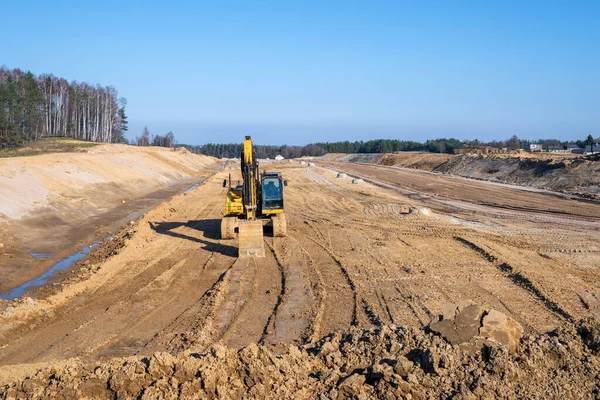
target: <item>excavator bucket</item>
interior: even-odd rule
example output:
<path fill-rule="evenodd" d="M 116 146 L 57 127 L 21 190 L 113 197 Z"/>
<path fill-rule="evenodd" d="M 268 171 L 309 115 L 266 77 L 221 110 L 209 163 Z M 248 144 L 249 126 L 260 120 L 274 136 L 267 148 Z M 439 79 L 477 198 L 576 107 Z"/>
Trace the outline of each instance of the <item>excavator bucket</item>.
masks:
<path fill-rule="evenodd" d="M 241 221 L 239 225 L 239 258 L 248 257 L 265 257 L 265 253 L 263 237 L 263 224 L 259 221 Z"/>

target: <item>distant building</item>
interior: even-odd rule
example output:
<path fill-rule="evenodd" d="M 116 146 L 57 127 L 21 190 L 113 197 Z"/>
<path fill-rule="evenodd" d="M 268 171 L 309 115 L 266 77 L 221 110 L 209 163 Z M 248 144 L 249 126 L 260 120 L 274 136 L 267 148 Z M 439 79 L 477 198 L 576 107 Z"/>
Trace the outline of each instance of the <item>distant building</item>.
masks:
<path fill-rule="evenodd" d="M 548 146 L 548 151 L 550 152 L 561 153 L 565 153 L 569 151 L 566 148 L 566 146 L 558 145 L 560 146 L 556 146 L 552 145 L 554 146 Z"/>
<path fill-rule="evenodd" d="M 276 161 L 280 161 L 284 159 L 284 157 L 280 155 L 277 155 L 275 158 Z"/>
<path fill-rule="evenodd" d="M 586 145 L 585 152 L 585 154 L 589 154 L 600 153 L 600 144 L 596 143 L 592 145 Z M 593 149 L 592 147 L 593 145 Z"/>
<path fill-rule="evenodd" d="M 525 146 L 525 150 L 528 150 L 532 152 L 539 152 L 543 151 L 543 145 L 541 144 L 532 143 Z"/>

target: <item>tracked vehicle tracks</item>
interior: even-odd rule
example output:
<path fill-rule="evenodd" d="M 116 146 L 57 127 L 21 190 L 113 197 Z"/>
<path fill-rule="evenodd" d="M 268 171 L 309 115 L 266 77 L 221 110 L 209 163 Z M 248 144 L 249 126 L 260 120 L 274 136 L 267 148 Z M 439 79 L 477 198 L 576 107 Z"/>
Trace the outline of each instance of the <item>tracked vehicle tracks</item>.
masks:
<path fill-rule="evenodd" d="M 600 225 L 586 216 L 598 210 L 594 204 L 585 204 L 585 210 L 573 211 L 581 204 L 558 198 L 551 207 L 561 212 L 541 213 L 540 195 L 502 187 L 500 194 L 506 194 L 500 206 L 482 205 L 482 190 L 497 190 L 483 183 L 471 183 L 475 189 L 465 190 L 465 183 L 403 171 L 397 175 L 385 169 L 388 188 L 339 178 L 331 169 L 285 163 L 277 166 L 289 182 L 285 192 L 288 236 L 283 238 L 265 234 L 266 258 L 237 260 L 236 240 L 221 240 L 220 230 L 225 192 L 221 185 L 224 175 L 239 172 L 227 169 L 184 196 L 178 196 L 144 216 L 134 228 L 136 232 L 119 253 L 94 266 L 94 273 L 76 270 L 67 281 L 33 305 L 17 303 L 11 315 L 0 313 L 0 364 L 39 362 L 76 356 L 87 362 L 128 355 L 147 355 L 157 352 L 203 351 L 218 343 L 234 347 L 260 343 L 282 353 L 287 345 L 312 342 L 327 334 L 354 326 L 371 327 L 388 323 L 423 326 L 439 313 L 444 303 L 469 300 L 501 310 L 519 321 L 530 331 L 549 331 L 562 323 L 598 312 L 592 300 L 600 297 Z M 431 213 L 403 213 L 409 207 L 430 208 Z M 524 200 L 532 201 L 534 210 L 523 209 Z M 377 169 L 360 169 L 365 176 Z M 378 171 L 372 179 L 383 179 Z"/>

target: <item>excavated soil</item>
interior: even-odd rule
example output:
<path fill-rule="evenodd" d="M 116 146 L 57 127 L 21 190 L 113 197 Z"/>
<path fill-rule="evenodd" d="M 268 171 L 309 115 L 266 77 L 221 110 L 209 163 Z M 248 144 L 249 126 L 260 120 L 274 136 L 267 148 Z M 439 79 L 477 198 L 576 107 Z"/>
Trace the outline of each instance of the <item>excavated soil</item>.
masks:
<path fill-rule="evenodd" d="M 50 367 L 44 367 L 24 378 L 14 380 L 0 388 L 6 398 L 86 398 L 103 399 L 126 398 L 156 399 L 177 398 L 287 398 L 302 399 L 325 398 L 355 398 L 416 399 L 439 398 L 467 399 L 486 398 L 566 398 L 571 399 L 596 398 L 600 394 L 599 321 L 590 319 L 558 329 L 545 335 L 531 335 L 524 338 L 515 353 L 511 353 L 504 347 L 486 347 L 473 355 L 417 328 L 385 325 L 369 329 L 352 329 L 331 334 L 315 343 L 301 347 L 289 346 L 285 353 L 277 356 L 264 346 L 253 344 L 236 350 L 216 344 L 203 352 L 155 353 L 151 357 L 118 359 L 101 364 L 86 366 L 72 360 Z"/>
<path fill-rule="evenodd" d="M 445 398 L 450 397 L 591 398 L 598 397 L 600 288 L 600 204 L 556 194 L 400 169 L 345 163 L 319 162 L 313 167 L 291 163 L 263 164 L 261 168 L 282 171 L 289 183 L 285 192 L 288 238 L 265 237 L 266 258 L 237 260 L 236 241 L 220 240 L 219 231 L 226 191 L 221 182 L 230 171 L 237 180 L 238 166 L 231 165 L 185 195 L 177 196 L 150 212 L 79 262 L 70 277 L 39 292 L 36 297 L 0 303 L 0 391 L 9 397 L 163 398 L 167 397 L 368 398 Z M 353 185 L 352 177 L 364 180 Z M 336 179 L 339 171 L 349 175 Z"/>
<path fill-rule="evenodd" d="M 456 155 L 413 152 L 405 152 L 385 154 L 329 154 L 321 158 L 326 161 L 341 161 L 355 163 L 365 163 L 403 168 L 411 168 L 444 174 L 449 174 L 474 179 L 532 187 L 572 194 L 593 199 L 600 200 L 600 164 L 597 157 L 587 157 L 580 155 L 564 153 L 531 153 L 517 152 L 510 154 L 466 154 Z"/>

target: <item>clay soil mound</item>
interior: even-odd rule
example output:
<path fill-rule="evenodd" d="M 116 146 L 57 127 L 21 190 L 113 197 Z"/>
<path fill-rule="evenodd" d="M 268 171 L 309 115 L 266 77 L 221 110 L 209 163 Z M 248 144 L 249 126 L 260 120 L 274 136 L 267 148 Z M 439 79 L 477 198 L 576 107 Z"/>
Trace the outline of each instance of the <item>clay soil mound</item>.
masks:
<path fill-rule="evenodd" d="M 352 328 L 346 331 L 332 334 L 317 342 L 300 347 L 292 346 L 283 355 L 274 355 L 265 347 L 254 344 L 236 350 L 218 344 L 201 354 L 187 351 L 177 354 L 157 353 L 147 358 L 125 358 L 90 366 L 81 366 L 75 361 L 68 361 L 56 366 L 47 366 L 26 377 L 13 377 L 0 387 L 0 394 L 5 398 L 136 398 L 149 399 L 182 397 L 187 398 L 415 398 L 593 398 L 600 393 L 600 321 L 588 319 L 561 327 L 551 333 L 524 337 L 513 354 L 504 346 L 484 346 L 481 351 L 471 354 L 435 335 L 416 328 L 389 326 L 367 329 Z"/>

